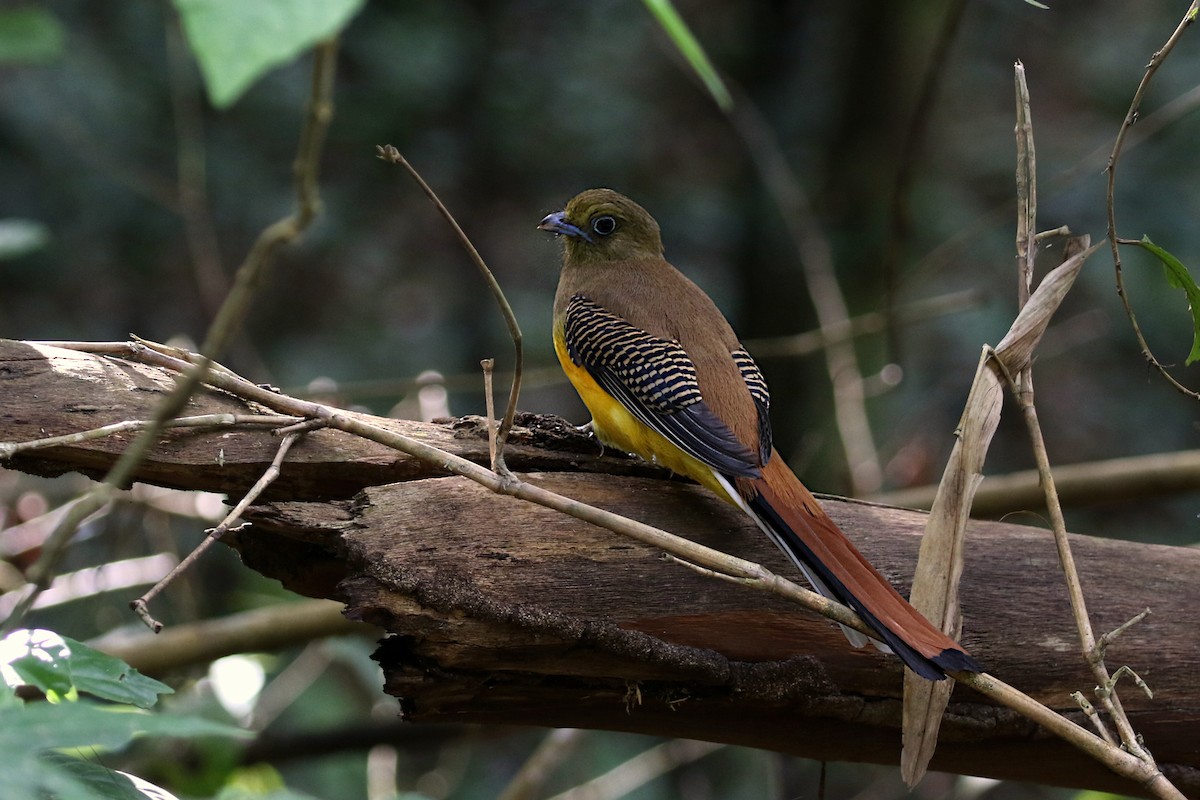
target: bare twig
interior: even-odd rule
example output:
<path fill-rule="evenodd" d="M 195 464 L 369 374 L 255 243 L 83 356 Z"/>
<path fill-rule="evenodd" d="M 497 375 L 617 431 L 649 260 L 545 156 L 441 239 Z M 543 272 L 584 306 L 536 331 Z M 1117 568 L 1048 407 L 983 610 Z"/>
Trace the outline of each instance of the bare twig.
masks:
<path fill-rule="evenodd" d="M 1028 302 L 1033 283 L 1033 277 L 1036 264 L 1037 244 L 1036 224 L 1037 200 L 1036 157 L 1030 110 L 1030 100 L 1023 64 L 1018 61 L 1014 66 L 1016 93 L 1016 127 L 1017 166 L 1016 170 L 1017 224 L 1016 243 L 1018 274 L 1018 310 Z"/>
<path fill-rule="evenodd" d="M 488 358 L 480 361 L 483 372 L 486 418 L 489 447 L 490 464 L 493 471 L 497 470 L 497 462 L 498 452 L 493 390 L 493 379 L 494 359 Z"/>
<path fill-rule="evenodd" d="M 143 430 L 152 424 L 153 420 L 130 420 L 74 433 L 15 443 L 0 441 L 0 462 L 20 453 L 99 439 L 125 432 Z M 300 421 L 300 418 L 277 415 L 254 415 L 223 413 L 176 418 L 162 422 L 161 428 L 220 428 L 246 425 L 251 426 L 261 425 L 275 427 Z"/>
<path fill-rule="evenodd" d="M 1200 0 L 1193 0 L 1182 19 L 1164 45 L 1152 55 L 1118 132 L 1106 167 L 1107 179 L 1106 201 L 1107 219 L 1107 235 L 1113 261 L 1117 291 L 1145 360 L 1175 389 L 1190 398 L 1200 399 L 1200 394 L 1177 381 L 1168 370 L 1153 354 L 1141 330 L 1124 285 L 1122 264 L 1120 255 L 1115 212 L 1115 190 L 1116 170 L 1127 135 L 1138 119 L 1142 102 L 1151 79 L 1174 48 L 1185 31 L 1195 20 L 1200 10 Z"/>
<path fill-rule="evenodd" d="M 497 303 L 506 323 L 514 348 L 514 369 L 508 404 L 497 437 L 497 453 L 494 460 L 497 471 L 502 475 L 510 474 L 504 462 L 504 448 L 513 424 L 520 391 L 523 367 L 523 337 L 514 313 L 495 277 L 466 234 L 448 209 L 415 169 L 393 145 L 377 146 L 378 158 L 402 166 L 418 185 L 449 225 L 479 271 Z"/>
<path fill-rule="evenodd" d="M 1102 635 L 1097 642 L 1097 650 L 1100 656 L 1103 657 L 1108 647 L 1113 641 L 1127 630 L 1141 621 L 1151 613 L 1151 609 L 1147 608 L 1130 619 L 1111 631 Z"/>
<path fill-rule="evenodd" d="M 1025 421 L 1045 498 L 1050 522 L 1063 571 L 1084 657 L 1103 690 L 1096 693 L 1101 705 L 1113 721 L 1124 749 L 1156 769 L 1153 759 L 1140 744 L 1124 711 L 1119 698 L 1113 689 L 1116 680 L 1110 679 L 1092 628 L 1082 587 L 1067 535 L 1065 523 L 1034 401 L 1031 360 L 1016 365 L 1020 373 L 1005 372 Z M 1018 227 L 1017 242 L 1019 281 L 1018 296 L 1022 309 L 1028 300 L 1036 251 L 1036 165 L 1029 109 L 1029 97 L 1023 65 L 1016 64 L 1018 167 L 1017 171 Z"/>
<path fill-rule="evenodd" d="M 148 610 L 148 604 L 176 578 L 190 567 L 201 555 L 224 535 L 241 515 L 279 475 L 283 461 L 291 447 L 306 430 L 312 427 L 313 420 L 301 424 L 301 429 L 292 431 L 284 436 L 271 463 L 265 472 L 238 503 L 215 528 L 211 529 L 203 541 L 164 577 L 142 596 L 130 602 L 130 606 L 155 633 L 161 631 L 164 625 L 152 617 Z"/>
<path fill-rule="evenodd" d="M 1118 746 L 1118 742 L 1114 739 L 1093 705 L 1080 690 L 1071 693 L 1072 699 L 1076 701 L 1082 711 L 1092 723 L 1097 732 L 1110 746 Z"/>

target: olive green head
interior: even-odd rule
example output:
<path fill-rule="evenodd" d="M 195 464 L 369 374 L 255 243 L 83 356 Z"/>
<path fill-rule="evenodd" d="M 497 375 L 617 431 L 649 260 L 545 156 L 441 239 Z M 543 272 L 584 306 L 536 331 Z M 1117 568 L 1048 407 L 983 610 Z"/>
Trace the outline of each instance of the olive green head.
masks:
<path fill-rule="evenodd" d="M 555 233 L 563 238 L 566 259 L 575 262 L 601 260 L 658 259 L 664 255 L 659 226 L 646 210 L 630 199 L 610 189 L 599 188 L 583 191 L 570 200 L 564 210 L 547 215 L 537 228 Z"/>

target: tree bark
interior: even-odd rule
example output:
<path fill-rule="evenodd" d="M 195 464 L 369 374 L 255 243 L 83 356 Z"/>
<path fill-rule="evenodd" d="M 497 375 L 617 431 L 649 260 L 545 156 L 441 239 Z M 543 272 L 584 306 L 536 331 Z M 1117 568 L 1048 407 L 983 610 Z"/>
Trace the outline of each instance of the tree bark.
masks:
<path fill-rule="evenodd" d="M 377 653 L 389 693 L 399 697 L 404 718 L 422 722 L 472 722 L 601 728 L 727 742 L 822 759 L 895 764 L 899 758 L 901 669 L 895 657 L 849 647 L 835 625 L 801 608 L 670 562 L 646 545 L 439 472 L 398 453 L 338 432 L 318 430 L 296 446 L 268 497 L 247 512 L 254 526 L 228 538 L 248 565 L 304 595 L 341 600 L 349 615 L 389 630 Z M 1131 664 L 1156 692 L 1153 701 L 1123 682 L 1123 704 L 1167 775 L 1184 793 L 1200 794 L 1200 693 L 1194 613 L 1200 605 L 1200 551 L 1074 536 L 1075 555 L 1098 631 L 1110 630 L 1149 606 L 1154 613 L 1120 637 L 1108 652 L 1109 665 Z M 1086 725 L 1068 694 L 1093 689 L 1078 645 L 1052 539 L 1045 531 L 1010 524 L 973 522 L 963 583 L 964 644 L 992 673 Z M 558 421 L 528 416 L 507 459 L 525 480 L 793 574 L 786 561 L 743 516 L 698 488 L 611 453 L 597 458 L 595 445 Z M 147 416 L 172 378 L 160 370 L 115 359 L 0 341 L 0 441 L 21 441 Z M 933 769 L 1139 794 L 1139 789 L 1022 718 L 961 686 L 952 698 Z M 215 432 L 169 431 L 137 478 L 177 487 L 243 493 L 269 463 L 278 443 L 266 430 L 239 428 Z M 906 594 L 925 517 L 924 513 L 827 498 L 824 506 L 876 566 Z M 36 474 L 103 473 L 126 441 L 100 439 L 16 456 L 9 465 Z M 389 423 L 478 462 L 488 459 L 480 425 Z M 236 397 L 206 389 L 193 400 L 187 414 L 256 412 Z"/>

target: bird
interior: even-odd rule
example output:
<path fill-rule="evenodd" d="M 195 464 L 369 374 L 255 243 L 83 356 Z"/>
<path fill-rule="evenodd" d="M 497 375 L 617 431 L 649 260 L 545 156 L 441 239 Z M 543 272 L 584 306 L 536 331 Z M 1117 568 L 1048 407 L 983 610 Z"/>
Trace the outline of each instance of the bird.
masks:
<path fill-rule="evenodd" d="M 772 446 L 769 390 L 763 374 L 709 295 L 665 259 L 659 224 L 642 206 L 612 189 L 600 188 L 581 191 L 561 210 L 545 216 L 537 227 L 562 241 L 562 266 L 553 309 L 553 343 L 559 363 L 591 415 L 591 430 L 601 443 L 635 455 L 692 479 L 745 512 L 806 577 L 817 592 L 852 608 L 873 633 L 872 638 L 842 626 L 852 645 L 861 646 L 871 640 L 880 650 L 894 652 L 910 670 L 929 680 L 942 680 L 948 672 L 982 672 L 974 657 L 912 607 L 850 541 Z"/>

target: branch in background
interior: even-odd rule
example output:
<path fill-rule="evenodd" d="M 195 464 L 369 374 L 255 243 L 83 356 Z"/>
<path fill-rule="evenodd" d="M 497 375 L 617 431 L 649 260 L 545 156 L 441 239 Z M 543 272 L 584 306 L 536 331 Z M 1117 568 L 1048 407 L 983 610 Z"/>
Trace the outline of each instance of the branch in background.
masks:
<path fill-rule="evenodd" d="M 846 325 L 849 313 L 835 274 L 831 248 L 818 223 L 803 188 L 788 164 L 773 132 L 746 98 L 740 97 L 735 107 L 728 115 L 773 199 L 797 252 L 821 330 L 836 329 Z M 866 396 L 854 346 L 845 340 L 825 348 L 826 365 L 833 388 L 835 417 L 847 460 L 853 493 L 857 496 L 877 491 L 882 482 L 882 470 L 865 408 Z"/>
<path fill-rule="evenodd" d="M 233 287 L 209 329 L 203 346 L 201 359 L 181 373 L 173 392 L 162 401 L 149 425 L 136 437 L 101 483 L 76 503 L 47 538 L 40 556 L 27 572 L 31 588 L 0 627 L 0 633 L 11 631 L 19 624 L 42 590 L 48 587 L 54 568 L 82 520 L 108 502 L 117 488 L 127 484 L 136 466 L 156 441 L 164 422 L 176 416 L 202 382 L 209 365 L 240 330 L 246 314 L 265 278 L 279 248 L 299 237 L 314 219 L 319 208 L 316 186 L 319 156 L 332 114 L 332 92 L 337 50 L 336 39 L 317 45 L 314 56 L 312 91 L 306 123 L 301 133 L 298 155 L 293 167 L 298 203 L 296 212 L 270 226 L 262 232 L 236 274 Z"/>
<path fill-rule="evenodd" d="M 543 795 L 543 787 L 553 773 L 568 756 L 572 755 L 586 735 L 586 731 L 572 728 L 557 728 L 547 734 L 531 754 L 498 797 L 498 800 L 535 800 Z"/>
<path fill-rule="evenodd" d="M 88 641 L 90 646 L 121 659 L 143 673 L 160 676 L 172 672 L 206 665 L 219 658 L 238 653 L 267 652 L 278 650 L 330 636 L 350 635 L 378 637 L 373 628 L 346 619 L 343 615 L 344 604 L 329 600 L 300 600 L 240 613 L 218 619 L 172 626 L 157 634 L 122 630 Z"/>
<path fill-rule="evenodd" d="M 1157 496 L 1194 492 L 1200 484 L 1200 449 L 1056 466 L 1052 468 L 1052 473 L 1060 500 L 1064 505 L 1075 506 L 1126 502 Z M 1019 511 L 1042 512 L 1046 498 L 1040 487 L 1037 469 L 984 478 L 972 507 L 972 515 L 980 518 L 995 517 Z M 869 498 L 874 502 L 907 508 L 924 509 L 931 507 L 937 486 L 926 485 L 879 494 Z"/>
<path fill-rule="evenodd" d="M 891 324 L 909 324 L 977 308 L 984 302 L 985 293 L 977 289 L 968 289 L 913 301 L 900 306 L 888 314 L 881 312 L 869 312 L 849 319 L 846 324 L 828 330 L 820 328 L 798 334 L 742 340 L 756 359 L 802 357 L 817 353 L 830 344 L 884 331 Z M 334 393 L 344 401 L 380 397 L 404 396 L 417 391 L 427 383 L 419 377 L 349 381 L 339 381 L 333 388 L 322 387 L 320 394 Z M 521 383 L 523 388 L 567 385 L 567 380 L 560 366 L 525 367 Z M 449 392 L 478 391 L 480 382 L 478 372 L 443 375 L 439 382 Z M 52 345 L 97 352 L 95 343 L 45 342 Z M 284 393 L 304 398 L 313 392 L 307 387 L 284 387 Z M 511 373 L 497 370 L 492 373 L 496 380 L 511 379 Z M 125 352 L 125 344 L 115 345 L 114 354 Z"/>
<path fill-rule="evenodd" d="M 196 95 L 194 81 L 190 80 L 194 68 L 176 16 L 172 15 L 166 22 L 166 44 L 169 87 L 176 142 L 178 212 L 182 220 L 185 239 L 200 300 L 209 316 L 215 316 L 230 286 L 222 264 L 219 243 L 208 206 L 206 158 L 204 138 L 203 117 Z"/>
<path fill-rule="evenodd" d="M 957 36 L 968 0 L 953 0 L 945 13 L 922 80 L 921 86 L 903 142 L 889 208 L 888 237 L 884 247 L 882 270 L 886 281 L 889 336 L 894 346 L 898 340 L 891 317 L 896 305 L 897 277 L 911 228 L 909 197 L 921 150 L 926 139 L 936 97 L 944 76 L 950 73 L 946 66 L 951 47 Z"/>

